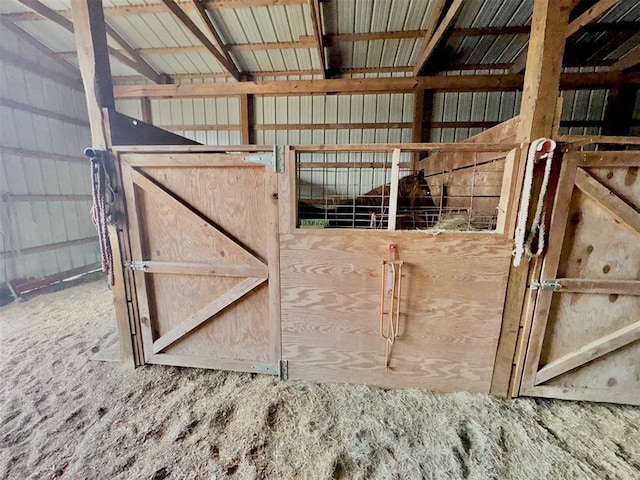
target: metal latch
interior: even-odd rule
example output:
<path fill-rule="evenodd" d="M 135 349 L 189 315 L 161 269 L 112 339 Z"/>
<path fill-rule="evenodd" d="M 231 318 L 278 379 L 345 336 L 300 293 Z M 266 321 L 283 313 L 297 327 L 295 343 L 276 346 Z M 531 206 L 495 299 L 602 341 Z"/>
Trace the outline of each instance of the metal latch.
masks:
<path fill-rule="evenodd" d="M 555 291 L 559 290 L 563 287 L 558 280 L 552 279 L 554 280 L 543 280 L 540 282 L 536 281 L 532 281 L 531 286 L 532 289 L 536 290 L 540 289 L 541 290 L 550 290 Z"/>
<path fill-rule="evenodd" d="M 282 145 L 274 145 L 274 149 L 273 153 L 264 153 L 253 155 L 249 155 L 244 157 L 244 161 L 247 162 L 260 164 L 262 165 L 273 166 L 276 172 L 284 172 L 285 165 L 284 156 L 285 147 Z"/>
<path fill-rule="evenodd" d="M 133 261 L 131 262 L 124 262 L 124 267 L 134 271 L 143 271 L 147 268 L 145 262 L 141 261 Z"/>
<path fill-rule="evenodd" d="M 255 373 L 278 376 L 280 379 L 285 381 L 288 380 L 288 361 L 283 360 L 275 364 L 258 364 L 250 366 Z"/>

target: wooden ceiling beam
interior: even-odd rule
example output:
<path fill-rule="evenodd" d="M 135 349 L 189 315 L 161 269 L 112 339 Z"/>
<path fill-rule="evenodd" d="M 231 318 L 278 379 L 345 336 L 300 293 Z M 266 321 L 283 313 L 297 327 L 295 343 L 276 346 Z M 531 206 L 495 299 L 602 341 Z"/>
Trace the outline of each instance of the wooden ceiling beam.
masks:
<path fill-rule="evenodd" d="M 320 5 L 318 0 L 309 0 L 309 7 L 313 31 L 313 35 L 315 39 L 315 44 L 318 54 L 320 66 L 323 78 L 326 78 L 326 69 L 327 71 L 323 40 L 322 17 Z"/>
<path fill-rule="evenodd" d="M 138 67 L 141 71 L 138 72 L 141 73 L 146 77 L 158 83 L 171 83 L 172 81 L 168 75 L 159 73 L 145 61 L 135 49 L 129 45 L 129 44 L 120 34 L 107 24 L 105 24 L 107 35 L 113 39 L 124 51 Z M 111 54 L 113 55 L 113 50 L 111 50 Z M 125 61 L 126 65 L 130 63 Z M 138 71 L 138 69 L 134 67 L 134 69 Z"/>
<path fill-rule="evenodd" d="M 612 8 L 618 4 L 621 0 L 600 0 L 600 1 L 587 10 L 571 22 L 569 23 L 566 36 L 569 37 L 588 24 L 592 23 L 603 15 Z"/>
<path fill-rule="evenodd" d="M 150 98 L 202 98 L 222 96 L 232 96 L 246 94 L 288 96 L 323 94 L 382 93 L 407 93 L 414 92 L 418 89 L 426 89 L 439 92 L 488 91 L 512 91 L 522 89 L 524 75 L 470 75 L 450 76 L 439 75 L 423 77 L 396 77 L 365 79 L 339 79 L 249 82 L 169 85 L 123 85 L 115 87 L 116 98 L 138 98 L 146 96 Z M 606 88 L 624 83 L 640 83 L 640 73 L 599 72 L 595 73 L 567 73 L 560 75 L 561 89 L 583 89 Z"/>
<path fill-rule="evenodd" d="M 567 30 L 565 38 L 568 38 L 587 25 L 592 23 L 603 15 L 609 10 L 620 2 L 620 0 L 601 0 L 567 25 Z M 522 72 L 526 68 L 527 50 L 526 46 L 514 61 L 512 66 L 509 72 L 514 74 Z"/>
<path fill-rule="evenodd" d="M 453 0 L 453 2 L 440 22 L 437 28 L 431 36 L 428 32 L 425 38 L 425 45 L 418 57 L 412 75 L 417 76 L 424 67 L 435 50 L 437 46 L 441 43 L 457 16 L 464 1 L 465 0 Z"/>
<path fill-rule="evenodd" d="M 277 3 L 272 0 L 203 0 L 202 3 L 204 8 L 208 10 L 214 9 L 235 8 L 244 8 L 267 7 L 277 5 L 299 5 L 306 4 L 307 0 L 277 0 Z M 160 2 L 155 4 L 147 4 L 107 7 L 104 7 L 104 17 L 147 14 L 152 13 L 162 13 L 166 11 L 164 7 Z M 41 20 L 36 15 L 30 12 L 16 12 L 2 15 L 14 21 L 24 21 Z M 192 10 L 196 9 L 191 0 L 179 0 L 177 3 L 185 10 Z M 56 12 L 68 18 L 71 18 L 71 10 L 56 10 Z"/>
<path fill-rule="evenodd" d="M 313 69 L 311 70 L 260 71 L 244 72 L 249 78 L 273 77 L 283 77 L 321 75 L 320 69 Z M 370 74 L 371 73 L 405 73 L 413 71 L 413 67 L 409 66 L 402 66 L 400 67 L 380 67 L 346 68 L 340 71 L 342 75 Z M 508 70 L 511 64 L 505 63 L 497 63 L 495 64 L 479 64 L 457 65 L 451 65 L 440 71 L 498 70 Z M 231 77 L 226 71 L 219 73 L 195 73 L 175 74 L 171 76 L 177 80 L 210 79 Z M 610 60 L 605 60 L 601 61 L 589 61 L 566 65 L 569 67 L 589 67 L 612 66 L 614 62 Z M 141 76 L 115 76 L 113 79 L 116 84 L 125 85 L 132 82 L 138 82 L 145 79 Z M 75 55 L 75 52 L 65 52 L 65 55 Z"/>
<path fill-rule="evenodd" d="M 51 21 L 66 30 L 73 35 L 74 33 L 74 26 L 72 21 L 42 3 L 38 0 L 16 0 L 20 3 L 31 10 L 42 18 Z M 167 77 L 158 73 L 145 62 L 140 63 L 136 60 L 111 47 L 108 47 L 108 53 L 116 59 L 152 81 L 156 83 L 167 83 Z M 126 44 L 121 37 L 119 38 Z M 118 40 L 114 39 L 118 44 Z"/>
<path fill-rule="evenodd" d="M 68 62 L 65 58 L 61 57 L 55 52 L 34 37 L 14 23 L 1 17 L 0 19 L 0 23 L 5 28 L 29 43 L 39 51 L 58 63 L 65 68 L 71 68 L 73 72 L 77 73 L 78 77 L 80 76 L 80 72 L 77 66 L 72 63 Z M 73 52 L 75 57 L 76 53 L 77 52 Z"/>
<path fill-rule="evenodd" d="M 242 44 L 226 44 L 226 49 L 232 52 L 236 52 L 256 50 L 272 50 L 308 48 L 315 48 L 315 39 L 311 36 L 303 36 L 299 41 L 289 42 L 278 42 Z M 132 49 L 138 55 L 168 55 L 197 53 L 206 53 L 210 51 L 203 45 L 187 46 Z M 62 58 L 74 58 L 76 54 L 75 50 L 55 53 Z M 130 53 L 127 51 L 122 51 L 123 54 Z"/>
<path fill-rule="evenodd" d="M 162 2 L 171 13 L 197 38 L 216 59 L 220 63 L 222 67 L 230 73 L 232 77 L 239 81 L 243 78 L 235 64 L 227 59 L 191 19 L 179 5 L 173 0 L 162 0 Z"/>
<path fill-rule="evenodd" d="M 612 65 L 612 70 L 627 70 L 632 68 L 640 64 L 640 44 L 638 44 L 622 57 Z"/>
<path fill-rule="evenodd" d="M 218 32 L 211 18 L 200 0 L 192 0 L 193 3 L 199 16 L 203 22 L 214 40 L 214 44 L 218 49 L 220 53 L 224 56 L 229 64 L 235 65 L 235 63 L 231 57 L 228 50 Z"/>

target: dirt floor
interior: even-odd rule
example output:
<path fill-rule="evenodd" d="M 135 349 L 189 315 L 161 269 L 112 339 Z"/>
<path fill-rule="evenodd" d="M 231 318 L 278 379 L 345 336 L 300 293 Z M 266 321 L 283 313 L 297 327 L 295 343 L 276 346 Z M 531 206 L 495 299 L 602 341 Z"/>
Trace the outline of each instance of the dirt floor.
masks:
<path fill-rule="evenodd" d="M 398 479 L 509 479 L 640 479 L 640 409 L 621 406 L 528 399 L 505 402 L 486 395 L 438 394 L 420 390 L 386 391 L 365 386 L 282 382 L 267 376 L 153 366 L 128 371 L 118 364 L 89 361 L 93 353 L 116 342 L 111 294 L 101 282 L 94 282 L 0 308 L 0 479 L 61 478 L 181 479 L 202 478 L 326 479 L 331 478 Z"/>

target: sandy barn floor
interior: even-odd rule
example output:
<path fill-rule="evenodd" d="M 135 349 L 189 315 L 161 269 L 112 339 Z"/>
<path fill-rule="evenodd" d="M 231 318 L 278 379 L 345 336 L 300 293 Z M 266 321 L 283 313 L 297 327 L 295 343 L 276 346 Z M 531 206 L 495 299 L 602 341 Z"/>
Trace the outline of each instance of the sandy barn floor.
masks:
<path fill-rule="evenodd" d="M 528 399 L 506 402 L 487 396 L 464 394 L 436 394 L 425 391 L 385 391 L 364 386 L 320 385 L 298 382 L 282 383 L 268 376 L 154 366 L 128 371 L 117 364 L 89 361 L 92 352 L 116 342 L 111 295 L 102 282 L 93 282 L 0 309 L 0 478 L 141 479 L 229 478 L 308 479 L 348 478 L 413 479 L 499 478 L 530 479 L 640 478 L 640 408 Z"/>

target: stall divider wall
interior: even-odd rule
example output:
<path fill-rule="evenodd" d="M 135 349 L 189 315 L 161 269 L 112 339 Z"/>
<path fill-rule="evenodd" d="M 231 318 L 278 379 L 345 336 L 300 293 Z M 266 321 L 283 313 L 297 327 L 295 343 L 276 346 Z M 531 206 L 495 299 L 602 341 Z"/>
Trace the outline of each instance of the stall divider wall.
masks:
<path fill-rule="evenodd" d="M 441 154 L 455 156 L 456 152 L 490 153 L 497 150 L 508 151 L 507 170 L 517 169 L 523 145 L 504 143 L 500 144 L 443 144 L 292 146 L 288 148 L 285 172 L 279 176 L 282 342 L 283 360 L 288 362 L 289 378 L 296 379 L 374 384 L 387 388 L 427 388 L 443 391 L 463 390 L 489 393 L 501 321 L 512 249 L 511 237 L 517 205 L 513 174 L 504 175 L 504 184 L 498 190 L 505 195 L 500 204 L 506 208 L 500 212 L 501 232 L 451 232 L 358 230 L 306 229 L 296 227 L 296 180 L 295 155 L 302 152 L 355 151 L 384 151 L 394 148 L 404 151 L 443 150 Z M 385 344 L 378 331 L 379 305 L 380 263 L 387 258 L 390 243 L 397 245 L 398 258 L 405 262 L 400 336 L 394 345 L 389 368 L 385 368 Z"/>

